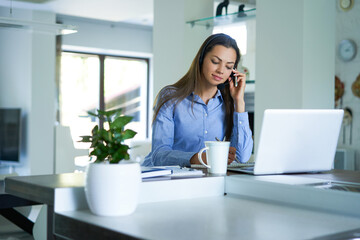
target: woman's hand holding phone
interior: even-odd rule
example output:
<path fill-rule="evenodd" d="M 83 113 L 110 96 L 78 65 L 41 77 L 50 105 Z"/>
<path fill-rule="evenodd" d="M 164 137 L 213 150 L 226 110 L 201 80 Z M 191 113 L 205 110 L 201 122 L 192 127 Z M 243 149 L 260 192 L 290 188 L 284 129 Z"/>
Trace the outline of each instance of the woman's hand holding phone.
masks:
<path fill-rule="evenodd" d="M 246 84 L 246 75 L 243 73 L 241 73 L 235 69 L 233 69 L 231 74 L 229 78 L 230 84 L 230 93 L 232 98 L 233 98 L 235 105 L 235 111 L 238 112 L 245 112 L 245 107 L 244 96 Z"/>
<path fill-rule="evenodd" d="M 236 88 L 238 85 L 238 83 L 233 71 L 232 71 L 230 75 L 230 80 L 228 81 L 233 81 Z M 235 70 L 237 69 L 232 69 Z"/>

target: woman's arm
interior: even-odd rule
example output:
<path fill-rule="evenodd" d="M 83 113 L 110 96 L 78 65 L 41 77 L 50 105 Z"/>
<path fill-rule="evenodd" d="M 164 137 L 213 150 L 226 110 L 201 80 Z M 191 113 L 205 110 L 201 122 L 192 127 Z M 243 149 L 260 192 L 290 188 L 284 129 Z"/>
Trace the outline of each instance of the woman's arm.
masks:
<path fill-rule="evenodd" d="M 148 166 L 162 166 L 171 165 L 190 166 L 190 160 L 197 152 L 188 152 L 173 150 L 174 138 L 174 131 L 175 125 L 173 117 L 173 113 L 174 105 L 164 104 L 161 108 L 153 124 L 152 143 L 152 150 L 150 154 L 145 158 L 143 165 Z"/>
<path fill-rule="evenodd" d="M 231 142 L 230 144 L 231 146 L 236 148 L 236 155 L 239 161 L 243 163 L 248 161 L 252 153 L 253 145 L 252 132 L 249 125 L 248 115 L 249 114 L 245 112 L 243 113 L 234 112 L 233 124 L 234 124 L 231 138 Z"/>
<path fill-rule="evenodd" d="M 251 155 L 253 147 L 253 143 L 252 134 L 249 124 L 248 115 L 245 111 L 245 103 L 244 98 L 246 83 L 246 75 L 237 71 L 238 70 L 233 70 L 235 77 L 235 81 L 237 81 L 237 87 L 235 87 L 234 81 L 231 81 L 229 85 L 230 89 L 230 94 L 234 101 L 234 106 L 233 129 L 231 139 L 231 147 L 236 148 L 236 156 L 240 162 L 247 162 Z M 229 150 L 232 151 L 232 149 Z"/>

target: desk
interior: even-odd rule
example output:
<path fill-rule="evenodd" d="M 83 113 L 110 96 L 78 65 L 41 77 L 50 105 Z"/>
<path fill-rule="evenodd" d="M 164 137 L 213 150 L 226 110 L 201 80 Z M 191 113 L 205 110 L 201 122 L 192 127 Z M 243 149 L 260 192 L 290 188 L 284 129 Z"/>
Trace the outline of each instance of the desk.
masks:
<path fill-rule="evenodd" d="M 331 181 L 347 182 L 360 184 L 360 171 L 356 171 L 340 170 L 335 169 L 330 171 L 322 173 L 308 174 L 295 174 L 295 175 L 303 177 L 314 178 L 326 180 Z"/>
<path fill-rule="evenodd" d="M 71 173 L 69 174 L 50 175 L 28 176 L 21 176 L 11 177 L 5 178 L 5 191 L 13 197 L 17 197 L 21 199 L 26 202 L 18 206 L 24 206 L 30 202 L 36 202 L 36 204 L 45 204 L 48 206 L 47 217 L 47 239 L 53 239 L 53 220 L 54 208 L 55 190 L 63 188 L 70 188 L 77 189 L 83 192 L 84 180 L 84 174 L 79 174 Z"/>
<path fill-rule="evenodd" d="M 39 203 L 21 198 L 5 193 L 4 188 L 5 190 L 5 184 L 3 180 L 0 180 L 0 215 L 1 215 L 22 229 L 30 234 L 32 234 L 32 230 L 34 223 L 30 220 L 15 210 L 14 208 L 17 207 L 36 205 L 39 204 Z"/>
<path fill-rule="evenodd" d="M 61 174 L 59 175 L 31 176 L 27 177 L 12 177 L 6 179 L 6 191 L 12 194 L 46 203 L 52 207 L 55 226 L 54 229 L 56 236 L 74 239 L 97 239 L 125 237 L 131 239 L 232 239 L 242 238 L 247 239 L 308 239 L 355 229 L 360 226 L 360 217 L 332 213 L 248 198 L 234 194 L 228 194 L 224 197 L 225 187 L 225 177 L 210 177 L 142 183 L 142 196 L 137 209 L 134 214 L 122 217 L 99 217 L 90 213 L 84 200 L 84 174 Z M 353 172 L 343 171 L 331 171 L 328 176 L 316 173 L 313 177 L 323 177 L 346 181 Z M 165 195 L 160 196 L 164 189 L 173 189 Z M 358 172 L 353 178 L 357 181 L 360 177 Z M 250 179 L 255 176 L 245 175 Z M 304 176 L 311 177 L 310 173 Z"/>
<path fill-rule="evenodd" d="M 5 191 L 15 196 L 34 201 L 47 205 L 47 239 L 53 239 L 53 228 L 54 211 L 71 210 L 75 210 L 81 208 L 87 208 L 87 205 L 84 192 L 85 174 L 81 173 L 67 173 L 65 174 L 9 177 L 5 179 Z M 208 177 L 181 179 L 154 182 L 142 182 L 141 189 L 140 203 L 159 201 L 168 201 L 176 199 L 184 199 L 224 195 L 224 177 L 214 176 L 208 176 Z M 203 188 L 207 184 L 212 185 L 211 189 Z M 182 189 L 182 191 L 177 190 Z"/>

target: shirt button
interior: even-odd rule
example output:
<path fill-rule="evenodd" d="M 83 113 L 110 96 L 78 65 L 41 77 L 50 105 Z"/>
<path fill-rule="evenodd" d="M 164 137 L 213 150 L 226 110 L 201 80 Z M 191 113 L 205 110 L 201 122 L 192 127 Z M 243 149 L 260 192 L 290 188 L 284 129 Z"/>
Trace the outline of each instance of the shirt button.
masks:
<path fill-rule="evenodd" d="M 242 121 L 239 121 L 240 126 L 242 123 Z"/>
<path fill-rule="evenodd" d="M 207 115 L 209 114 L 205 113 L 205 117 L 209 116 Z"/>
<path fill-rule="evenodd" d="M 207 132 L 209 131 L 205 130 L 205 134 L 209 133 Z"/>

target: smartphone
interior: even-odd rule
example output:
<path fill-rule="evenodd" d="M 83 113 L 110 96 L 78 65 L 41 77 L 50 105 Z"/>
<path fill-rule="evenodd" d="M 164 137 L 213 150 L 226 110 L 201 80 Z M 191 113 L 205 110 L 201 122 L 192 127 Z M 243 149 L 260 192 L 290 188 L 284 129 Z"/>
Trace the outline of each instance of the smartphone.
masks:
<path fill-rule="evenodd" d="M 233 80 L 235 80 L 234 72 L 231 72 L 230 76 L 231 80 L 235 81 Z"/>
<path fill-rule="evenodd" d="M 234 81 L 234 86 L 237 87 L 238 85 L 238 83 L 235 78 L 234 73 L 235 72 L 231 72 L 230 76 L 232 81 Z"/>

